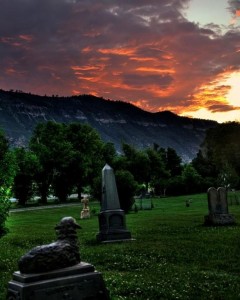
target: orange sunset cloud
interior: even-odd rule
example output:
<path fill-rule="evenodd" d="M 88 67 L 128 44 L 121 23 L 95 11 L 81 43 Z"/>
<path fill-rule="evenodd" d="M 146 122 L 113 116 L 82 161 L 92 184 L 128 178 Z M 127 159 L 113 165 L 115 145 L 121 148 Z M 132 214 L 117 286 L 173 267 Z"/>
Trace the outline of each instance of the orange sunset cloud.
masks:
<path fill-rule="evenodd" d="M 21 90 L 42 95 L 56 94 L 66 96 L 81 94 L 92 94 L 110 99 L 126 101 L 152 112 L 167 110 L 183 115 L 202 117 L 204 110 L 204 117 L 221 121 L 228 119 L 238 119 L 240 103 L 237 88 L 239 84 L 240 60 L 239 56 L 240 46 L 240 32 L 238 24 L 240 9 L 238 2 L 234 0 L 229 0 L 224 12 L 228 17 L 228 21 L 223 25 L 220 20 L 214 19 L 210 24 L 188 19 L 187 13 L 191 13 L 190 0 L 149 0 L 147 6 L 144 0 L 129 2 L 117 0 L 111 1 L 88 1 L 50 0 L 14 1 L 4 1 L 1 6 L 0 19 L 1 30 L 0 37 L 1 54 L 0 67 L 0 88 Z M 9 25 L 10 19 L 15 21 Z M 205 8 L 200 5 L 199 10 Z M 224 0 L 219 0 L 222 5 Z M 224 113 L 224 118 L 219 113 Z M 235 21 L 230 24 L 232 18 Z M 38 9 L 34 8 L 37 3 Z M 30 17 L 34 13 L 34 18 Z"/>

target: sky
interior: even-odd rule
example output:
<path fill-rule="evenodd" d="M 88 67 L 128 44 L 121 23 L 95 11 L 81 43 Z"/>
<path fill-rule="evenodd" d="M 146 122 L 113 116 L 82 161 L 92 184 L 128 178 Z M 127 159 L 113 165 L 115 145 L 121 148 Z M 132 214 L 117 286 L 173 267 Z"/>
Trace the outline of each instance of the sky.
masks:
<path fill-rule="evenodd" d="M 19 90 L 40 95 L 54 95 L 65 96 L 90 94 L 108 99 L 127 101 L 147 111 L 154 112 L 169 110 L 179 115 L 214 120 L 219 122 L 240 121 L 240 0 L 10 0 L 0 0 L 0 90 Z"/>

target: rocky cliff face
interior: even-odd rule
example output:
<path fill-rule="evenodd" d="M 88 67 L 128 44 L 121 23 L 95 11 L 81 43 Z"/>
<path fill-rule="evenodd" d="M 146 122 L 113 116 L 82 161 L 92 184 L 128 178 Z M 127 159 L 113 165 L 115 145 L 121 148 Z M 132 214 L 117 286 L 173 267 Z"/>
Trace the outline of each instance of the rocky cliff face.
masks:
<path fill-rule="evenodd" d="M 174 148 L 184 161 L 189 161 L 194 157 L 198 150 L 200 145 L 204 138 L 206 129 L 218 125 L 213 121 L 203 120 L 180 117 L 170 112 L 150 113 L 142 110 L 130 104 L 123 102 L 106 100 L 92 96 L 86 95 L 74 97 L 44 97 L 18 92 L 7 92 L 0 90 L 0 125 L 9 139 L 12 146 L 22 146 L 26 145 L 37 123 L 52 120 L 58 122 L 80 122 L 88 123 L 97 130 L 104 141 L 113 142 L 117 150 L 121 152 L 121 146 L 122 142 L 128 143 L 138 148 L 143 148 L 151 146 L 155 143 L 165 148 L 170 147 Z"/>

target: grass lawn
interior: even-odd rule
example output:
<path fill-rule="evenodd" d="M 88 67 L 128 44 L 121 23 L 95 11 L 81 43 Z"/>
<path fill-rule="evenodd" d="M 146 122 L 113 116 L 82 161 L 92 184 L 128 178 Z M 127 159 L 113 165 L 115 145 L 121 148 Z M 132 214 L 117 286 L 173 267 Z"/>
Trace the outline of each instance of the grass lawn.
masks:
<path fill-rule="evenodd" d="M 97 244 L 95 235 L 98 231 L 98 220 L 96 215 L 87 220 L 80 220 L 81 205 L 68 207 L 11 213 L 7 223 L 10 232 L 0 240 L 0 300 L 4 300 L 6 296 L 7 284 L 12 277 L 12 273 L 18 269 L 17 262 L 20 257 L 34 246 L 51 242 L 55 239 L 54 227 L 63 216 L 74 216 L 82 227 L 79 233 L 81 260 L 93 264 L 98 271 L 102 272 L 104 278 L 111 295 L 111 299 L 157 299 L 216 299 L 220 300 L 231 299 L 240 299 L 240 205 L 233 205 L 229 206 L 230 213 L 234 214 L 238 224 L 234 226 L 224 227 L 203 227 L 204 216 L 208 213 L 206 193 L 201 195 L 187 196 L 157 199 L 153 199 L 154 208 L 150 210 L 141 210 L 136 213 L 132 212 L 126 215 L 127 226 L 135 240 L 130 242 L 107 244 Z M 99 211 L 99 205 L 90 203 L 90 207 Z M 185 207 L 186 199 L 191 199 L 190 207 Z"/>

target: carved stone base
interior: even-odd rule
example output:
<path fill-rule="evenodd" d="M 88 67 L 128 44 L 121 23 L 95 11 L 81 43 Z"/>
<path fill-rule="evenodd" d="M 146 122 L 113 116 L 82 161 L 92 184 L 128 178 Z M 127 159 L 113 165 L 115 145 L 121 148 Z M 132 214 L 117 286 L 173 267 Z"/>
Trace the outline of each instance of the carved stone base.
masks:
<path fill-rule="evenodd" d="M 90 218 L 90 209 L 86 208 L 82 210 L 81 213 L 80 218 L 82 219 L 86 219 Z"/>
<path fill-rule="evenodd" d="M 131 234 L 128 230 L 120 231 L 114 230 L 116 231 L 103 232 L 99 232 L 96 237 L 98 242 L 115 242 L 128 241 L 134 240 L 131 238 Z"/>
<path fill-rule="evenodd" d="M 8 291 L 7 300 L 57 300 L 63 299 L 82 300 L 109 300 L 110 298 L 101 274 L 95 270 L 94 266 L 87 263 L 82 262 L 75 266 L 41 274 L 23 274 L 18 271 L 13 273 L 13 280 L 10 281 L 8 285 Z"/>
<path fill-rule="evenodd" d="M 236 222 L 234 216 L 230 214 L 210 214 L 204 217 L 204 225 L 211 226 L 217 226 L 234 225 Z"/>
<path fill-rule="evenodd" d="M 112 241 L 131 240 L 131 233 L 126 228 L 125 215 L 123 210 L 119 209 L 115 210 L 109 210 L 101 212 L 100 213 L 98 217 L 99 217 L 99 223 L 100 231 L 97 235 L 96 237 L 97 241 L 101 242 Z"/>

